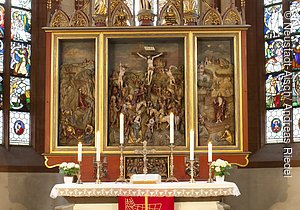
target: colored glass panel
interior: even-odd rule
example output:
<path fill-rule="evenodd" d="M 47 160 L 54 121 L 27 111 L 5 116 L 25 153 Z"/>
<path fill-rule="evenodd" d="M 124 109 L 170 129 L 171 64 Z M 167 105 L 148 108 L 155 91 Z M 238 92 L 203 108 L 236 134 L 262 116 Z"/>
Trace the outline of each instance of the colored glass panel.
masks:
<path fill-rule="evenodd" d="M 3 40 L 0 40 L 0 73 L 3 73 L 4 57 L 4 44 Z"/>
<path fill-rule="evenodd" d="M 278 73 L 274 74 L 266 75 L 266 108 L 279 108 L 283 106 L 283 99 L 282 95 L 283 89 L 283 78 L 285 74 L 284 73 L 278 74 L 280 73 Z"/>
<path fill-rule="evenodd" d="M 294 108 L 293 111 L 293 141 L 296 142 L 300 142 L 300 108 Z"/>
<path fill-rule="evenodd" d="M 18 9 L 12 8 L 11 13 L 11 36 L 12 40 L 17 41 L 27 42 L 31 41 L 31 13 L 27 11 Z"/>
<path fill-rule="evenodd" d="M 295 35 L 297 36 L 292 36 L 292 42 L 293 52 L 292 69 L 295 70 L 300 70 L 300 35 Z M 300 22 L 300 19 L 299 20 Z"/>
<path fill-rule="evenodd" d="M 11 110 L 30 111 L 30 81 L 28 78 L 10 77 L 10 106 Z"/>
<path fill-rule="evenodd" d="M 298 32 L 296 33 L 300 32 L 300 1 L 292 1 L 290 5 L 290 10 L 291 14 L 292 14 L 290 19 L 291 25 L 291 32 L 293 33 Z"/>
<path fill-rule="evenodd" d="M 299 106 L 300 104 L 300 72 L 298 72 L 293 74 L 293 106 Z"/>
<path fill-rule="evenodd" d="M 5 11 L 4 7 L 0 5 L 0 38 L 3 38 L 4 36 L 4 21 Z"/>
<path fill-rule="evenodd" d="M 22 112 L 11 111 L 10 114 L 10 145 L 29 145 L 30 143 L 30 113 Z"/>
<path fill-rule="evenodd" d="M 283 141 L 283 132 L 282 126 L 283 128 L 283 111 L 282 109 L 278 109 L 276 110 L 267 110 L 266 117 L 266 143 L 282 143 Z"/>
<path fill-rule="evenodd" d="M 0 110 L 0 144 L 3 144 L 3 112 L 4 111 Z"/>
<path fill-rule="evenodd" d="M 28 76 L 30 75 L 31 63 L 31 45 L 23 43 L 12 42 L 11 45 L 11 63 L 10 61 L 11 74 L 14 75 Z"/>
<path fill-rule="evenodd" d="M 31 9 L 31 4 L 32 0 L 12 0 L 11 3 L 12 6 L 18 7 L 22 8 L 31 10 L 29 9 Z"/>
<path fill-rule="evenodd" d="M 283 41 L 279 39 L 277 39 L 275 40 L 266 41 L 265 44 L 265 56 L 266 62 L 265 66 L 266 70 L 266 73 L 270 73 L 275 72 L 282 71 L 284 67 L 283 66 Z"/>
<path fill-rule="evenodd" d="M 4 77 L 0 76 L 0 109 L 3 109 L 3 78 Z"/>
<path fill-rule="evenodd" d="M 264 30 L 265 38 L 275 38 L 281 36 L 283 33 L 283 20 L 282 9 L 282 5 L 277 5 L 268 7 L 265 8 L 264 17 Z"/>
<path fill-rule="evenodd" d="M 283 1 L 281 0 L 264 0 L 264 4 L 265 6 L 273 4 L 280 3 Z"/>

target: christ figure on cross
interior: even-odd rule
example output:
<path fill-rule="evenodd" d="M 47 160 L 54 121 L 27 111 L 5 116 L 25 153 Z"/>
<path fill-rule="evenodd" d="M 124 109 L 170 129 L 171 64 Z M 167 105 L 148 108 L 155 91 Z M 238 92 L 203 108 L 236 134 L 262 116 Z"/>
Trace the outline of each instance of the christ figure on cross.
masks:
<path fill-rule="evenodd" d="M 138 52 L 137 51 L 137 55 L 142 58 L 146 60 L 147 62 L 147 84 L 150 85 L 151 83 L 154 70 L 154 59 L 164 54 L 162 52 L 156 55 L 152 56 L 149 55 L 145 56 L 141 54 Z"/>

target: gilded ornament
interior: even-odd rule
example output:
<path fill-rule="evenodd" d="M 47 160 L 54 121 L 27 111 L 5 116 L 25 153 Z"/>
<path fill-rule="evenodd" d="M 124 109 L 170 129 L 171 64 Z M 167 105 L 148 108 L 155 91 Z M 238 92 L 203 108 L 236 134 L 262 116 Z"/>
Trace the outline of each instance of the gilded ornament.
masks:
<path fill-rule="evenodd" d="M 59 9 L 58 10 L 57 9 L 51 19 L 50 23 L 50 27 L 68 27 L 69 25 L 69 18 L 67 14 L 63 11 Z"/>

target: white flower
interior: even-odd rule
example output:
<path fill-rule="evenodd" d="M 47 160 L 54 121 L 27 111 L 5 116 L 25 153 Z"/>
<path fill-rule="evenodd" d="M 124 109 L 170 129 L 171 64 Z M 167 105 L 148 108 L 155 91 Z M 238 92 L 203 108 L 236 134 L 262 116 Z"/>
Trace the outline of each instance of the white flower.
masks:
<path fill-rule="evenodd" d="M 211 166 L 214 166 L 216 163 L 214 160 L 211 164 Z"/>
<path fill-rule="evenodd" d="M 216 172 L 220 172 L 221 171 L 220 167 L 216 167 L 215 170 Z"/>
<path fill-rule="evenodd" d="M 65 162 L 61 163 L 59 167 L 62 168 L 66 167 L 68 165 L 66 164 L 68 163 Z"/>
<path fill-rule="evenodd" d="M 226 165 L 227 165 L 225 161 L 222 161 L 220 165 L 222 167 L 226 167 Z"/>
<path fill-rule="evenodd" d="M 75 164 L 75 168 L 79 169 L 80 168 L 79 164 Z"/>
<path fill-rule="evenodd" d="M 67 168 L 71 168 L 75 167 L 75 163 L 71 162 L 67 164 Z"/>

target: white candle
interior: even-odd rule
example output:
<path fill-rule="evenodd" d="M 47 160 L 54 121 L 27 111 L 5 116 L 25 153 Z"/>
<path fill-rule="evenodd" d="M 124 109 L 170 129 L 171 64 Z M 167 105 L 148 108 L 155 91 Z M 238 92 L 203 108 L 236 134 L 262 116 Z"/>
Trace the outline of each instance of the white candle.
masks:
<path fill-rule="evenodd" d="M 208 144 L 208 162 L 212 162 L 212 144 L 210 141 Z"/>
<path fill-rule="evenodd" d="M 194 160 L 194 131 L 192 130 L 190 130 L 190 160 Z"/>
<path fill-rule="evenodd" d="M 170 116 L 170 144 L 174 144 L 174 115 L 171 111 Z"/>
<path fill-rule="evenodd" d="M 120 115 L 120 144 L 124 144 L 124 116 L 122 112 Z"/>
<path fill-rule="evenodd" d="M 81 162 L 82 160 L 82 144 L 80 141 L 78 144 L 78 162 Z"/>
<path fill-rule="evenodd" d="M 100 133 L 101 132 L 97 131 L 96 138 L 96 161 L 100 161 Z"/>

